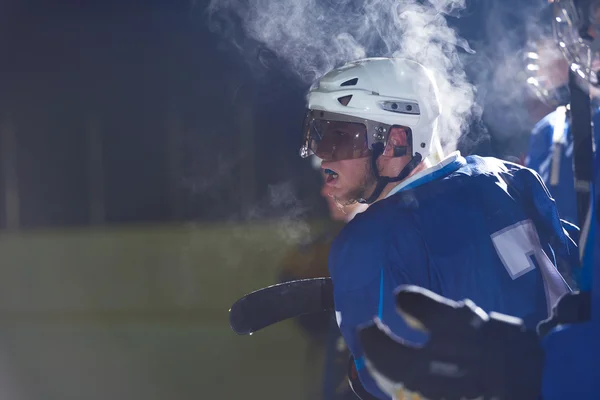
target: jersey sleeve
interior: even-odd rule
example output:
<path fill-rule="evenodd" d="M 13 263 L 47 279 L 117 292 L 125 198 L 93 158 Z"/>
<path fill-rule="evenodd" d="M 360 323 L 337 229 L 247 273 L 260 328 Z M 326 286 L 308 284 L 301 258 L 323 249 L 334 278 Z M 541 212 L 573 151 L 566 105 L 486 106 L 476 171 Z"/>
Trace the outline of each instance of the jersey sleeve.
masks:
<path fill-rule="evenodd" d="M 533 129 L 531 133 L 528 153 L 526 157 L 525 166 L 539 172 L 543 179 L 547 180 L 549 172 L 550 162 L 550 156 L 552 149 L 552 144 L 553 126 L 550 122 L 555 113 L 551 113 L 539 122 Z"/>
<path fill-rule="evenodd" d="M 426 335 L 409 327 L 401 316 L 396 312 L 394 290 L 400 285 L 409 283 L 423 285 L 407 267 L 426 270 L 425 266 L 420 264 L 419 258 L 424 254 L 411 240 L 399 239 L 402 243 L 402 249 L 397 248 L 397 237 L 399 229 L 394 230 L 394 237 L 388 236 L 383 224 L 374 224 L 373 229 L 363 223 L 358 223 L 343 232 L 335 241 L 330 252 L 329 264 L 334 286 L 334 297 L 337 321 L 348 347 L 354 356 L 358 373 L 363 386 L 371 393 L 381 399 L 389 399 L 377 386 L 365 367 L 362 350 L 357 333 L 359 328 L 369 324 L 377 317 L 398 336 L 413 343 L 421 343 L 426 339 Z"/>

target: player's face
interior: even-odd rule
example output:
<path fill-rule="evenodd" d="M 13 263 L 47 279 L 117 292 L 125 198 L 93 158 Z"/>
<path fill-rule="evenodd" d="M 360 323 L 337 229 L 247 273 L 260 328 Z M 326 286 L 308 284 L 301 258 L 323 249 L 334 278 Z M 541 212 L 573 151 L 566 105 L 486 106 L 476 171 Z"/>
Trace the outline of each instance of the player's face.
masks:
<path fill-rule="evenodd" d="M 356 214 L 366 210 L 367 205 L 358 203 L 345 206 L 336 201 L 334 197 L 329 195 L 330 187 L 326 182 L 331 179 L 331 175 L 323 173 L 321 166 L 322 160 L 315 156 L 313 156 L 313 165 L 321 171 L 322 185 L 320 192 L 326 202 L 329 212 L 329 216 L 333 221 L 346 222 L 350 221 Z"/>
<path fill-rule="evenodd" d="M 365 198 L 365 194 L 374 186 L 375 178 L 370 169 L 370 162 L 371 152 L 368 145 L 367 134 L 367 128 L 365 123 L 330 119 L 320 119 L 314 118 L 308 124 L 305 133 L 305 141 L 308 145 L 310 150 L 322 160 L 321 169 L 324 180 L 324 186 L 321 193 L 325 197 L 333 200 L 335 204 L 330 204 L 336 207 L 346 207 L 354 203 L 361 198 Z"/>
<path fill-rule="evenodd" d="M 305 134 L 305 139 L 308 141 L 309 147 L 320 159 L 329 161 L 340 160 L 349 160 L 365 158 L 370 155 L 367 137 L 367 127 L 362 123 L 320 119 L 314 119 L 310 123 Z"/>
<path fill-rule="evenodd" d="M 340 206 L 347 206 L 354 203 L 361 198 L 367 198 L 373 189 L 376 183 L 375 177 L 371 170 L 369 157 L 355 159 L 332 161 L 323 161 L 321 165 L 321 170 L 324 175 L 325 182 L 321 194 L 335 201 Z"/>

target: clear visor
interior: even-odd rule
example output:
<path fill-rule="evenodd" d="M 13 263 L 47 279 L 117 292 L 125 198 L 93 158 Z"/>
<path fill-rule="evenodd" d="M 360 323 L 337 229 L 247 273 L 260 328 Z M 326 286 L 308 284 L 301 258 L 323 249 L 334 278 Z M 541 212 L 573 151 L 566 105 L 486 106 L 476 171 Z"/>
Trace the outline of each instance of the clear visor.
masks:
<path fill-rule="evenodd" d="M 565 55 L 575 73 L 595 86 L 599 85 L 598 72 L 600 68 L 600 1 L 596 0 L 581 1 L 582 6 L 579 13 L 572 0 L 560 0 L 555 3 L 553 24 L 555 33 L 560 48 Z"/>
<path fill-rule="evenodd" d="M 336 161 L 369 157 L 371 153 L 368 137 L 368 133 L 372 130 L 376 141 L 385 141 L 390 126 L 359 118 L 335 113 L 316 110 L 310 110 L 307 115 L 304 126 L 304 142 L 300 152 L 301 157 L 307 157 L 314 154 L 324 161 Z"/>

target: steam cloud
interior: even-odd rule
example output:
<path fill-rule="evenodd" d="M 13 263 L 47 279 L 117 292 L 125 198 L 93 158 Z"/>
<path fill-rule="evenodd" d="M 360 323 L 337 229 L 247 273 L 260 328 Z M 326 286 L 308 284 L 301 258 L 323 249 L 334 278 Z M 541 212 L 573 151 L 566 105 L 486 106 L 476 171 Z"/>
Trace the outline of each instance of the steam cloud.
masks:
<path fill-rule="evenodd" d="M 310 226 L 305 220 L 308 209 L 297 197 L 292 182 L 282 182 L 274 185 L 269 185 L 267 197 L 260 202 L 264 206 L 259 205 L 255 206 L 246 213 L 245 218 L 247 220 L 273 219 L 276 223 L 275 228 L 278 232 L 278 236 L 287 244 L 291 244 L 296 245 L 305 243 L 311 238 L 310 233 Z"/>
<path fill-rule="evenodd" d="M 553 80 L 566 79 L 567 72 L 560 64 L 562 56 L 558 47 L 555 43 L 552 32 L 550 7 L 546 1 L 530 0 L 515 6 L 515 2 L 491 1 L 486 4 L 482 35 L 488 40 L 471 44 L 478 52 L 474 55 L 466 55 L 462 57 L 467 68 L 467 72 L 478 89 L 478 103 L 485 106 L 485 123 L 493 132 L 497 141 L 511 142 L 515 153 L 523 150 L 523 146 L 527 146 L 527 134 L 538 119 L 552 110 L 540 102 L 536 103 L 533 92 L 527 83 L 527 78 L 533 74 L 527 69 L 526 53 L 533 50 L 540 51 L 534 47 L 543 43 L 544 47 L 537 63 L 541 68 L 540 73 Z M 512 150 L 505 147 L 503 156 Z"/>
<path fill-rule="evenodd" d="M 468 81 L 457 48 L 462 48 L 469 53 L 473 52 L 465 40 L 459 37 L 455 31 L 447 25 L 445 16 L 454 15 L 465 7 L 465 0 L 431 0 L 426 5 L 414 0 L 300 0 L 212 0 L 207 9 L 212 29 L 227 38 L 241 51 L 256 54 L 260 62 L 267 64 L 278 63 L 294 72 L 307 86 L 329 70 L 346 62 L 366 57 L 383 56 L 405 57 L 419 62 L 431 69 L 437 82 L 442 103 L 442 115 L 439 122 L 440 139 L 446 150 L 450 150 L 471 120 L 479 118 L 482 110 L 475 102 L 475 86 Z"/>

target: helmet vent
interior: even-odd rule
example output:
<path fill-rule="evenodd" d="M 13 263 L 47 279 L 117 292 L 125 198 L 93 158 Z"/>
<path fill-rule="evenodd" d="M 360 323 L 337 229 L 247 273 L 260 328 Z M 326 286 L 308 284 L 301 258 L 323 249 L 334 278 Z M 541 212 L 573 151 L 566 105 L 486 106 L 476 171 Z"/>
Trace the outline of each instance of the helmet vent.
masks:
<path fill-rule="evenodd" d="M 338 102 L 343 105 L 346 106 L 347 106 L 350 101 L 352 97 L 352 95 L 349 95 L 345 96 L 338 98 Z"/>
<path fill-rule="evenodd" d="M 340 86 L 353 86 L 357 84 L 358 80 L 358 78 L 355 78 L 348 80 L 342 83 Z"/>

